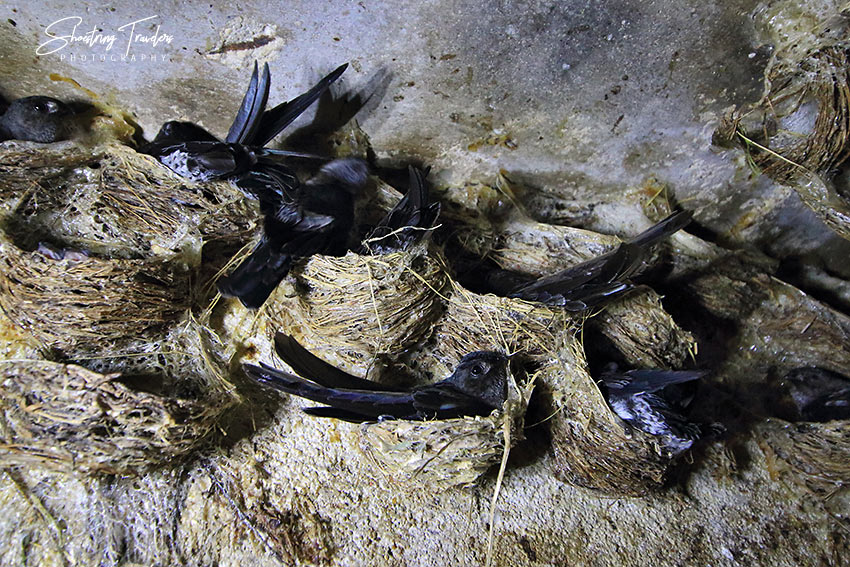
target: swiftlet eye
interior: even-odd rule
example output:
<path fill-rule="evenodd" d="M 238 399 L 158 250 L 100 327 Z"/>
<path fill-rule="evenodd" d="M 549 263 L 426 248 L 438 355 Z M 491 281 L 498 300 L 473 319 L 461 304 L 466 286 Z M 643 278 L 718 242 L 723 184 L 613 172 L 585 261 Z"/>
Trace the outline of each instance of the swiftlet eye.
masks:
<path fill-rule="evenodd" d="M 37 103 L 33 106 L 35 111 L 40 113 L 44 113 L 48 110 L 45 104 L 41 103 Z"/>
<path fill-rule="evenodd" d="M 482 374 L 484 372 L 484 368 L 479 364 L 477 364 L 472 367 L 471 372 L 472 374 L 477 376 Z"/>

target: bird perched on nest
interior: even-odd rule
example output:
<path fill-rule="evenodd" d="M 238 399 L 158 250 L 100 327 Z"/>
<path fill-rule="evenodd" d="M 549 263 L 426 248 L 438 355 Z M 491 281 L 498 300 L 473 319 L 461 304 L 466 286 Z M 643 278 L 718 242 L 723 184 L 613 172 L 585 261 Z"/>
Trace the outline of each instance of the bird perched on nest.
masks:
<path fill-rule="evenodd" d="M 357 252 L 363 254 L 384 254 L 407 249 L 422 238 L 434 226 L 440 211 L 440 202 L 430 203 L 429 193 L 425 180 L 431 168 L 421 170 L 413 166 L 409 166 L 409 186 L 406 194 L 369 233 Z"/>
<path fill-rule="evenodd" d="M 679 395 L 667 387 L 696 380 L 704 376 L 706 371 L 671 371 L 658 369 L 619 371 L 617 365 L 612 363 L 607 366 L 600 377 L 609 406 L 622 420 L 647 433 L 661 438 L 662 445 L 674 455 L 678 454 L 690 448 L 694 442 L 703 437 L 718 435 L 723 429 L 718 423 L 707 426 L 689 421 L 683 414 L 692 401 L 692 397 Z"/>
<path fill-rule="evenodd" d="M 345 71 L 347 64 L 342 65 L 323 78 L 306 93 L 266 111 L 270 85 L 270 74 L 268 65 L 264 63 L 262 75 L 258 77 L 258 67 L 255 61 L 252 77 L 240 107 L 224 141 L 219 140 L 200 126 L 187 122 L 169 121 L 164 124 L 153 141 L 141 147 L 139 151 L 151 155 L 178 174 L 193 181 L 200 182 L 216 179 L 229 179 L 244 190 L 260 198 L 261 204 L 268 208 L 275 208 L 279 199 L 298 186 L 298 179 L 289 169 L 274 160 L 275 156 L 306 156 L 295 152 L 268 149 L 264 147 L 324 93 Z"/>
<path fill-rule="evenodd" d="M 49 143 L 65 139 L 70 133 L 70 119 L 75 112 L 65 103 L 54 98 L 43 96 L 31 96 L 18 99 L 12 102 L 0 118 L 0 141 L 12 139 Z"/>
<path fill-rule="evenodd" d="M 639 235 L 620 244 L 616 249 L 551 275 L 537 279 L 499 268 L 495 265 L 483 266 L 477 261 L 459 273 L 460 282 L 475 291 L 492 292 L 502 296 L 518 298 L 562 307 L 569 311 L 581 311 L 603 304 L 631 290 L 635 286 L 628 280 L 642 268 L 651 247 L 659 241 L 673 234 L 688 224 L 692 217 L 691 212 L 684 211 L 674 213 Z"/>
<path fill-rule="evenodd" d="M 356 158 L 343 158 L 326 163 L 315 176 L 298 189 L 291 199 L 282 199 L 276 209 L 265 212 L 263 234 L 260 242 L 246 259 L 228 275 L 218 280 L 218 288 L 224 297 L 237 297 L 248 308 L 259 308 L 288 272 L 294 260 L 316 254 L 341 255 L 347 251 L 354 222 L 354 200 L 368 179 L 368 167 L 364 161 Z"/>
<path fill-rule="evenodd" d="M 248 376 L 263 385 L 315 401 L 327 404 L 328 406 L 305 408 L 305 412 L 311 415 L 334 418 L 356 423 L 392 419 L 415 420 L 448 419 L 466 416 L 485 416 L 502 407 L 508 395 L 508 357 L 500 353 L 489 351 L 477 351 L 464 356 L 453 373 L 443 381 L 406 390 L 384 386 L 371 381 L 352 376 L 315 357 L 289 336 L 279 332 L 275 338 L 276 353 L 299 375 L 288 374 L 268 366 L 242 365 Z"/>
<path fill-rule="evenodd" d="M 850 379 L 840 374 L 819 367 L 802 367 L 791 370 L 787 373 L 782 381 L 786 391 L 786 399 L 781 400 L 786 406 L 790 406 L 792 418 L 799 421 L 822 422 L 834 420 L 850 420 Z"/>

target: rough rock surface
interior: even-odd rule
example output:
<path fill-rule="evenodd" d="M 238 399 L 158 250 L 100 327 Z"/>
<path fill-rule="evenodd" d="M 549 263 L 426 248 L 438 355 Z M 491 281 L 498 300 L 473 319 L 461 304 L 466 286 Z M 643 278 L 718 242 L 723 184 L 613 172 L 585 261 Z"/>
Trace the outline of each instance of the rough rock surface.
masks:
<path fill-rule="evenodd" d="M 518 184 L 517 196 L 534 219 L 621 234 L 635 234 L 648 188 L 666 186 L 672 199 L 695 211 L 701 231 L 730 248 L 752 244 L 782 261 L 801 261 L 830 276 L 806 278 L 817 299 L 772 278 L 761 265 L 756 275 L 727 277 L 736 288 L 756 290 L 732 306 L 706 298 L 705 278 L 666 292 L 672 297 L 698 294 L 712 319 L 680 302 L 671 314 L 701 342 L 698 363 L 723 372 L 699 410 L 734 424 L 730 438 L 705 445 L 664 490 L 639 498 L 614 498 L 558 481 L 545 429 L 528 418 L 527 441 L 513 450 L 496 511 L 494 565 L 850 565 L 848 494 L 839 481 L 826 490 L 786 458 L 788 423 L 748 408 L 747 395 L 789 362 L 817 363 L 827 351 L 833 365 L 846 371 L 848 318 L 817 300 L 831 301 L 834 279 L 850 276 L 850 244 L 830 232 L 791 190 L 751 174 L 742 158 L 710 148 L 710 135 L 725 108 L 757 99 L 770 50 L 753 24 L 754 0 L 665 2 L 657 0 L 541 2 L 461 1 L 324 3 L 247 1 L 234 4 L 157 5 L 143 0 L 106 9 L 94 2 L 5 2 L 0 30 L 0 88 L 7 99 L 37 93 L 87 98 L 67 82 L 50 81 L 50 73 L 72 78 L 107 101 L 131 110 L 149 137 L 165 119 L 192 119 L 223 135 L 255 58 L 270 61 L 274 101 L 289 97 L 342 61 L 352 62 L 338 92 L 373 92 L 358 118 L 381 164 L 415 159 L 434 166 L 437 182 L 446 185 L 482 179 L 491 183 L 502 169 Z M 0 562 L 4 565 L 475 565 L 485 561 L 495 470 L 473 489 L 409 491 L 380 480 L 358 448 L 357 426 L 302 416 L 299 402 L 254 391 L 228 418 L 222 444 L 192 461 L 138 477 L 91 477 L 28 467 L 0 471 Z M 77 35 L 95 28 L 119 36 L 112 50 L 76 42 L 51 55 L 35 56 L 47 25 L 71 15 L 82 18 Z M 122 25 L 154 15 L 135 30 L 173 34 L 171 43 L 129 45 L 137 60 L 120 60 L 127 47 Z M 809 320 L 819 321 L 817 336 L 804 336 Z M 776 323 L 790 313 L 796 326 Z"/>

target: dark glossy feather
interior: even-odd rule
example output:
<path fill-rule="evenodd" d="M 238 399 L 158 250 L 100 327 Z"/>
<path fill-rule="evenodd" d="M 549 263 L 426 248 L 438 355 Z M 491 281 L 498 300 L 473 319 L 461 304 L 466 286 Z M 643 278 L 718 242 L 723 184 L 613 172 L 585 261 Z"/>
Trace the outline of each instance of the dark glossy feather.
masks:
<path fill-rule="evenodd" d="M 332 367 L 311 354 L 286 335 L 277 334 L 275 347 L 291 367 L 302 376 L 285 373 L 268 366 L 243 365 L 247 375 L 261 384 L 331 406 L 305 409 L 310 414 L 358 422 L 391 419 L 423 420 L 453 418 L 462 416 L 489 415 L 493 410 L 501 408 L 507 396 L 507 357 L 498 353 L 481 351 L 465 355 L 452 375 L 440 382 L 407 390 L 385 388 L 376 384 L 350 375 Z"/>
<path fill-rule="evenodd" d="M 224 143 L 202 128 L 191 123 L 171 121 L 164 124 L 153 141 L 142 146 L 138 151 L 151 155 L 178 174 L 194 181 L 203 182 L 215 179 L 230 179 L 251 195 L 272 204 L 276 195 L 283 200 L 290 199 L 297 183 L 293 183 L 294 174 L 282 165 L 274 166 L 273 157 L 316 157 L 311 155 L 293 151 L 267 149 L 262 147 L 302 112 L 326 90 L 329 85 L 341 75 L 346 66 L 342 66 L 330 74 L 308 92 L 266 112 L 270 85 L 269 65 L 264 64 L 262 74 L 258 74 L 258 66 L 255 62 L 251 80 Z"/>
<path fill-rule="evenodd" d="M 570 310 L 583 310 L 600 304 L 629 290 L 633 287 L 628 281 L 642 266 L 650 247 L 658 241 L 669 236 L 687 225 L 692 215 L 686 211 L 673 214 L 634 238 L 622 243 L 614 250 L 551 275 L 533 281 L 519 287 L 511 292 L 509 296 L 556 305 L 560 305 Z"/>
<path fill-rule="evenodd" d="M 261 241 L 248 258 L 228 275 L 218 281 L 219 290 L 225 297 L 237 297 L 246 307 L 257 308 L 263 303 L 288 272 L 294 259 L 319 254 L 340 255 L 345 253 L 354 221 L 354 196 L 366 183 L 369 171 L 364 161 L 353 158 L 346 158 L 326 163 L 315 177 L 302 186 L 293 200 L 281 200 L 275 209 L 270 207 L 264 216 L 264 234 Z"/>
<path fill-rule="evenodd" d="M 403 391 L 402 389 L 396 388 L 353 376 L 331 365 L 315 356 L 298 343 L 293 337 L 280 332 L 275 335 L 275 347 L 277 355 L 293 369 L 299 376 L 308 376 L 315 382 L 326 387 L 366 390 Z"/>
<path fill-rule="evenodd" d="M 615 369 L 603 373 L 600 378 L 608 389 L 626 395 L 640 393 L 651 393 L 656 392 L 670 385 L 688 382 L 702 378 L 706 375 L 707 371 L 698 370 L 678 371 L 663 370 L 657 369 L 632 370 L 625 372 L 619 372 Z"/>
<path fill-rule="evenodd" d="M 265 111 L 270 89 L 270 76 L 268 64 L 264 63 L 261 79 L 258 80 L 258 65 L 255 60 L 252 76 L 247 90 L 234 120 L 225 139 L 228 143 L 251 144 L 254 135 L 260 125 L 260 118 Z"/>
<path fill-rule="evenodd" d="M 191 122 L 181 121 L 169 121 L 164 123 L 151 144 L 156 144 L 160 147 L 163 147 L 181 142 L 197 141 L 216 142 L 220 142 L 217 138 L 202 127 Z M 140 148 L 141 153 L 151 153 L 144 150 Z"/>
<path fill-rule="evenodd" d="M 440 203 L 430 203 L 428 188 L 425 180 L 431 168 L 421 170 L 409 165 L 409 174 L 410 178 L 408 191 L 367 236 L 357 252 L 364 254 L 384 254 L 406 249 L 417 242 L 427 234 L 427 229 L 433 228 L 440 211 Z"/>
<path fill-rule="evenodd" d="M 347 63 L 340 66 L 323 78 L 310 90 L 291 100 L 280 104 L 264 113 L 255 134 L 250 141 L 252 145 L 265 146 L 299 116 L 331 86 L 343 73 L 347 68 Z"/>
<path fill-rule="evenodd" d="M 616 365 L 609 365 L 608 369 L 600 376 L 606 398 L 611 408 L 620 418 L 647 433 L 661 437 L 663 446 L 673 453 L 677 454 L 691 447 L 694 441 L 704 436 L 703 426 L 689 421 L 684 414 L 692 398 L 679 398 L 671 389 L 664 391 L 669 386 L 694 381 L 706 375 L 706 371 L 673 371 L 657 369 L 618 371 Z M 718 425 L 705 427 L 705 433 L 723 429 Z"/>

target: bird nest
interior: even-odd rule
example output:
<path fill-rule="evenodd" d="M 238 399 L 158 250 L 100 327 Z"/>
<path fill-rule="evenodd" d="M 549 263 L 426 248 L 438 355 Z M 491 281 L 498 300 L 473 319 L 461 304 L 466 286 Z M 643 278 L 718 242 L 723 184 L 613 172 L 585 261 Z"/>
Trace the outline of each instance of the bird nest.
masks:
<path fill-rule="evenodd" d="M 776 419 L 768 437 L 771 446 L 779 456 L 794 468 L 802 477 L 809 487 L 820 493 L 831 494 L 838 488 L 850 482 L 850 422 L 843 420 L 835 420 L 823 422 L 804 422 L 790 423 Z"/>
<path fill-rule="evenodd" d="M 3 380 L 0 395 L 0 464 L 38 463 L 49 467 L 93 473 L 121 474 L 138 473 L 183 457 L 207 437 L 223 412 L 237 402 L 213 353 L 213 339 L 198 324 L 188 323 L 174 329 L 145 361 L 127 361 L 126 367 L 136 371 L 125 373 L 101 373 L 77 365 L 40 360 L 2 360 Z"/>
<path fill-rule="evenodd" d="M 826 483 L 840 486 L 850 482 L 850 422 L 842 420 L 836 420 L 823 423 L 799 423 L 788 431 L 793 443 L 794 450 L 789 456 L 791 463 L 810 476 L 816 484 Z"/>
<path fill-rule="evenodd" d="M 606 337 L 629 365 L 639 368 L 681 368 L 688 358 L 695 358 L 697 344 L 692 334 L 678 326 L 670 315 L 662 308 L 660 296 L 648 287 L 642 286 L 631 293 L 610 303 L 587 321 L 589 326 Z"/>
<path fill-rule="evenodd" d="M 563 366 L 570 365 L 574 371 L 557 373 L 558 382 L 550 390 L 553 417 L 549 425 L 559 478 L 569 483 L 617 495 L 641 495 L 662 485 L 667 470 L 674 458 L 673 454 L 663 449 L 657 438 L 627 425 L 612 412 L 597 386 L 583 365 L 583 353 L 576 343 L 565 346 L 559 354 Z"/>
<path fill-rule="evenodd" d="M 525 413 L 532 386 L 542 390 L 544 423 L 550 427 L 559 476 L 566 481 L 619 494 L 640 494 L 661 483 L 672 458 L 650 434 L 628 428 L 610 409 L 588 371 L 580 336 L 583 320 L 564 311 L 528 301 L 471 293 L 444 272 L 439 252 L 422 246 L 413 251 L 373 257 L 350 254 L 343 258 L 314 257 L 293 278 L 296 287 L 278 288 L 259 316 L 253 316 L 250 328 L 240 330 L 247 336 L 284 331 L 334 365 L 384 382 L 402 366 L 408 374 L 431 376 L 433 382 L 450 374 L 461 357 L 476 350 L 495 350 L 512 354 L 532 375 L 517 376 L 513 397 L 505 410 L 488 416 L 422 422 L 391 420 L 361 426 L 358 445 L 374 465 L 376 475 L 402 486 L 434 486 L 442 488 L 470 485 L 503 457 L 507 430 L 511 446 L 522 439 Z M 693 340 L 667 319 L 644 327 L 621 324 L 620 334 L 633 334 L 631 345 L 649 344 L 663 336 L 676 338 L 654 344 L 656 358 L 683 358 Z M 648 312 L 661 311 L 654 296 L 635 299 L 649 304 Z M 269 345 L 253 355 L 272 363 Z M 395 372 L 381 372 L 382 362 L 392 366 Z M 237 306 L 243 321 L 253 315 Z M 381 357 L 382 353 L 393 353 L 391 362 Z"/>
<path fill-rule="evenodd" d="M 6 230 L 25 246 L 34 249 L 39 239 L 87 250 L 102 256 L 132 258 L 152 255 L 174 257 L 191 266 L 198 266 L 204 238 L 242 240 L 256 220 L 258 213 L 239 191 L 222 181 L 200 185 L 188 182 L 167 170 L 148 156 L 118 143 L 99 144 L 84 152 L 78 145 L 54 144 L 48 146 L 17 143 L 0 153 L 0 170 L 5 178 L 0 198 L 9 215 L 4 221 Z"/>
<path fill-rule="evenodd" d="M 110 259 L 91 257 L 57 260 L 38 252 L 26 252 L 7 239 L 0 238 L 0 306 L 15 323 L 38 339 L 47 348 L 57 350 L 67 355 L 93 351 L 108 352 L 138 341 L 150 340 L 161 333 L 164 327 L 178 320 L 189 305 L 189 273 L 169 263 L 156 259 L 144 260 Z"/>
<path fill-rule="evenodd" d="M 808 206 L 829 226 L 844 238 L 850 239 L 850 196 L 838 194 L 829 179 L 850 154 L 850 65 L 846 45 L 838 43 L 815 48 L 800 59 L 778 57 L 765 73 L 766 91 L 760 102 L 744 114 L 733 113 L 725 117 L 713 135 L 713 143 L 720 145 L 742 145 L 751 166 L 781 184 L 792 186 Z"/>
<path fill-rule="evenodd" d="M 522 391 L 511 376 L 509 382 L 509 396 L 501 411 L 494 411 L 491 415 L 431 421 L 410 421 L 396 420 L 363 424 L 360 431 L 360 447 L 374 465 L 384 476 L 401 485 L 420 488 L 424 485 L 440 490 L 458 486 L 471 486 L 488 470 L 502 459 L 505 449 L 523 439 L 522 429 L 533 382 L 529 382 Z"/>
<path fill-rule="evenodd" d="M 616 494 L 641 494 L 661 484 L 674 456 L 661 448 L 658 439 L 639 430 L 632 430 L 614 414 L 588 371 L 580 333 L 583 321 L 558 309 L 520 300 L 473 294 L 454 283 L 454 290 L 444 322 L 435 333 L 441 350 L 451 357 L 471 349 L 499 347 L 526 360 L 527 364 L 537 369 L 533 379 L 539 389 L 544 422 L 548 425 L 559 478 L 571 483 Z M 656 326 L 650 325 L 629 332 L 634 342 L 646 342 L 653 337 L 640 338 L 641 333 L 650 334 L 657 331 Z"/>
<path fill-rule="evenodd" d="M 588 371 L 580 335 L 582 321 L 559 310 L 520 300 L 472 294 L 456 285 L 445 321 L 437 333 L 450 357 L 469 348 L 493 348 L 487 345 L 501 345 L 536 368 L 535 382 L 541 393 L 543 421 L 549 428 L 558 477 L 567 482 L 616 494 L 640 494 L 661 483 L 674 456 L 661 450 L 657 439 L 639 430 L 632 430 L 613 413 Z"/>
<path fill-rule="evenodd" d="M 531 386 L 539 387 L 561 477 L 575 483 L 631 495 L 660 480 L 670 459 L 649 435 L 627 430 L 609 408 L 588 372 L 579 334 L 582 322 L 560 310 L 520 300 L 473 294 L 453 281 L 439 252 L 425 242 L 407 251 L 378 256 L 313 257 L 297 264 L 259 312 L 251 312 L 230 300 L 224 313 L 209 308 L 204 319 L 224 334 L 222 345 L 207 337 L 210 328 L 184 320 L 194 301 L 203 300 L 201 247 L 215 239 L 233 243 L 249 232 L 258 214 L 228 183 L 189 184 L 133 150 L 116 145 L 100 145 L 89 151 L 58 145 L 36 150 L 24 144 L 10 144 L 0 156 L 0 170 L 8 174 L 14 189 L 1 193 L 6 235 L 0 242 L 0 306 L 15 324 L 64 357 L 62 362 L 3 362 L 9 369 L 5 407 L 4 454 L 9 462 L 31 459 L 68 464 L 87 471 L 138 471 L 185 454 L 210 432 L 221 413 L 234 403 L 219 357 L 272 359 L 271 338 L 282 330 L 339 368 L 364 376 L 392 366 L 435 381 L 449 375 L 463 356 L 478 349 L 512 353 L 532 374 L 520 376 L 504 409 L 489 416 L 422 422 L 388 421 L 362 426 L 359 446 L 376 464 L 375 471 L 399 482 L 445 487 L 471 484 L 521 438 Z M 659 342 L 658 328 L 675 326 L 662 320 L 656 325 L 620 324 L 612 335 L 632 335 L 633 351 Z M 34 250 L 41 239 L 63 246 L 84 248 L 90 255 L 56 260 Z M 218 248 L 209 254 L 212 264 L 231 255 Z M 656 302 L 648 301 L 647 312 L 662 311 Z M 681 338 L 662 341 L 679 346 Z"/>
<path fill-rule="evenodd" d="M 237 403 L 218 357 L 224 350 L 203 326 L 187 315 L 200 292 L 201 247 L 211 238 L 238 238 L 258 215 L 240 193 L 225 183 L 190 185 L 147 157 L 113 141 L 88 147 L 74 143 L 48 145 L 8 142 L 0 152 L 0 171 L 5 176 L 0 196 L 0 307 L 5 315 L 0 340 L 9 356 L 2 361 L 4 385 L 0 394 L 3 410 L 1 462 L 15 463 L 42 462 L 51 466 L 90 472 L 115 473 L 139 472 L 171 461 L 195 448 L 213 429 L 222 412 Z"/>
<path fill-rule="evenodd" d="M 501 411 L 494 411 L 491 415 L 421 422 L 397 420 L 362 425 L 360 433 L 360 447 L 375 465 L 375 471 L 401 485 L 419 487 L 423 485 L 443 489 L 455 486 L 469 486 L 504 457 L 505 450 L 523 439 L 524 418 L 532 390 L 545 373 L 538 373 L 532 377 L 510 375 L 508 397 Z M 443 296 L 449 305 L 424 345 L 407 363 L 435 376 L 445 376 L 451 373 L 459 360 L 468 353 L 481 350 L 493 350 L 510 353 L 519 353 L 527 359 L 543 357 L 547 347 L 539 338 L 548 329 L 564 325 L 572 328 L 571 322 L 556 312 L 522 301 L 472 294 L 450 279 Z"/>
<path fill-rule="evenodd" d="M 410 250 L 379 256 L 366 256 L 350 253 L 343 257 L 314 256 L 300 268 L 295 268 L 292 273 L 297 294 L 291 294 L 291 288 L 279 287 L 264 306 L 271 335 L 277 330 L 284 329 L 309 349 L 334 350 L 337 365 L 351 371 L 366 372 L 378 355 L 399 355 L 425 338 L 441 315 L 444 308 L 441 296 L 449 279 L 441 264 L 421 245 Z"/>

